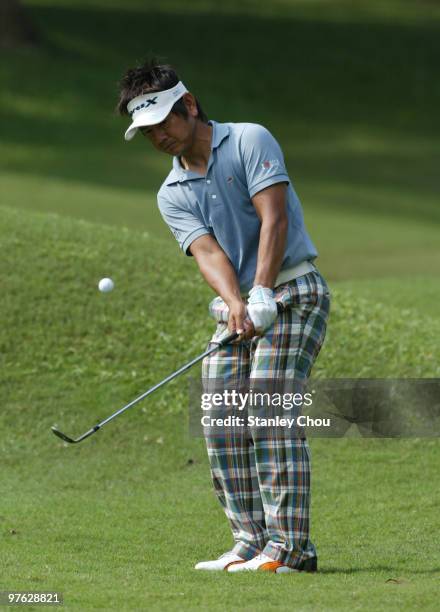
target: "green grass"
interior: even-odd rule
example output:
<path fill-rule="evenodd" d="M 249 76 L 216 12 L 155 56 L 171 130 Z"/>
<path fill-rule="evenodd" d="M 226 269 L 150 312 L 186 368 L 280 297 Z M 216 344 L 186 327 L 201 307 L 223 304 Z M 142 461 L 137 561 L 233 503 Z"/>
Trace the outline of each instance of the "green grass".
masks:
<path fill-rule="evenodd" d="M 77 449 L 67 448 L 46 436 L 34 439 L 39 455 L 20 452 L 20 466 L 8 467 L 2 495 L 3 585 L 16 589 L 59 589 L 64 595 L 66 609 L 183 610 L 265 609 L 344 610 L 436 609 L 439 573 L 438 552 L 434 535 L 437 520 L 438 494 L 436 464 L 439 459 L 439 443 L 432 441 L 354 441 L 312 442 L 314 462 L 313 506 L 313 533 L 321 559 L 321 572 L 314 576 L 208 575 L 195 572 L 191 566 L 198 560 L 214 556 L 231 545 L 227 526 L 211 491 L 206 461 L 199 444 L 189 443 L 168 432 L 166 419 L 161 425 L 164 444 L 142 441 L 148 425 L 139 422 L 128 437 L 103 431 L 101 438 Z M 32 459 L 32 471 L 24 464 Z M 194 462 L 190 467 L 186 462 L 190 456 Z M 392 578 L 400 583 L 387 583 Z"/>
<path fill-rule="evenodd" d="M 68 609 L 213 609 L 284 609 L 321 610 L 435 608 L 440 561 L 434 536 L 439 498 L 437 467 L 440 451 L 438 439 L 376 440 L 359 439 L 311 440 L 314 464 L 313 489 L 313 537 L 319 549 L 321 572 L 315 576 L 254 576 L 200 575 L 191 568 L 197 560 L 219 554 L 231 545 L 228 527 L 211 489 L 203 441 L 187 434 L 187 377 L 175 382 L 79 447 L 69 447 L 50 434 L 52 423 L 76 436 L 202 350 L 213 327 L 205 312 L 211 293 L 200 279 L 194 263 L 154 237 L 51 215 L 32 214 L 1 208 L 0 243 L 2 295 L 0 299 L 3 324 L 0 333 L 3 411 L 0 418 L 3 476 L 0 524 L 2 539 L 1 589 L 61 590 Z M 335 284 L 333 310 L 328 340 L 318 360 L 315 372 L 320 376 L 438 376 L 440 321 L 421 310 L 422 300 L 404 308 L 379 301 L 343 284 Z M 96 290 L 97 279 L 109 273 L 117 281 L 114 292 L 104 295 Z"/>

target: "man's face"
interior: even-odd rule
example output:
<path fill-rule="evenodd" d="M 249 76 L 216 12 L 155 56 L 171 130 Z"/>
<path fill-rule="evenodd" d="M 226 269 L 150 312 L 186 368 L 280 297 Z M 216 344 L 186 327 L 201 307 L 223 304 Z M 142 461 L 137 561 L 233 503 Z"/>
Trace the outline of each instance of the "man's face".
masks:
<path fill-rule="evenodd" d="M 177 156 L 183 155 L 185 151 L 191 147 L 193 140 L 195 122 L 194 118 L 190 115 L 186 118 L 171 112 L 161 123 L 151 126 L 147 126 L 139 128 L 143 135 L 149 139 L 157 150 L 164 152 L 170 155 Z"/>

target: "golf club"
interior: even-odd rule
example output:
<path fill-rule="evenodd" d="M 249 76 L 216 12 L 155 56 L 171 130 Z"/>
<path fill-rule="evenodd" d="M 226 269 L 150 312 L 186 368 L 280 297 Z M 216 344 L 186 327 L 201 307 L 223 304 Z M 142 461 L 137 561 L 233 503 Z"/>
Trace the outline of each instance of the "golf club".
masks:
<path fill-rule="evenodd" d="M 209 349 L 192 360 L 154 386 L 122 408 L 92 428 L 76 439 L 71 438 L 59 430 L 54 426 L 51 427 L 53 433 L 64 441 L 72 444 L 81 442 L 92 435 L 106 424 L 121 414 L 128 409 L 136 404 L 168 382 L 183 373 L 205 357 L 231 342 L 237 338 L 238 334 L 234 332 L 220 341 L 213 347 Z"/>
<path fill-rule="evenodd" d="M 142 400 L 168 382 L 175 378 L 189 369 L 198 362 L 207 356 L 218 350 L 238 338 L 239 334 L 235 332 L 225 337 L 222 341 L 216 342 L 217 345 L 207 350 L 155 385 L 125 406 L 120 409 L 113 414 L 90 429 L 82 435 L 75 439 L 68 436 L 59 430 L 54 426 L 51 427 L 53 433 L 67 443 L 74 444 L 81 442 L 92 435 L 100 429 L 106 424 Z M 277 303 L 277 308 L 279 314 L 283 309 L 280 303 Z"/>

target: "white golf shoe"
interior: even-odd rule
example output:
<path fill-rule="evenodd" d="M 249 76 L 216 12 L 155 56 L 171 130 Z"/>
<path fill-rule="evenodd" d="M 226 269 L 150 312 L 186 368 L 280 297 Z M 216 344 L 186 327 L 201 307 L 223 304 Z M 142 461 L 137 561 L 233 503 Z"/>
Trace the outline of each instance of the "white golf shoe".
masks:
<path fill-rule="evenodd" d="M 218 559 L 210 561 L 206 561 L 200 562 L 195 565 L 195 569 L 200 570 L 216 571 L 220 571 L 224 570 L 228 571 L 230 567 L 233 567 L 240 564 L 244 564 L 246 561 L 231 551 L 229 551 L 221 555 Z"/>
<path fill-rule="evenodd" d="M 299 571 L 289 567 L 278 561 L 276 561 L 262 553 L 250 560 L 240 564 L 232 565 L 228 568 L 227 572 L 252 571 L 258 570 L 263 571 L 267 571 L 275 573 L 291 573 Z"/>
<path fill-rule="evenodd" d="M 249 561 L 228 567 L 228 572 L 242 572 L 259 570 L 265 572 L 271 572 L 274 574 L 291 574 L 297 572 L 314 572 L 318 571 L 318 561 L 315 556 L 314 558 L 304 560 L 299 567 L 295 569 L 286 565 L 280 561 L 275 561 L 263 553 L 261 553 Z"/>

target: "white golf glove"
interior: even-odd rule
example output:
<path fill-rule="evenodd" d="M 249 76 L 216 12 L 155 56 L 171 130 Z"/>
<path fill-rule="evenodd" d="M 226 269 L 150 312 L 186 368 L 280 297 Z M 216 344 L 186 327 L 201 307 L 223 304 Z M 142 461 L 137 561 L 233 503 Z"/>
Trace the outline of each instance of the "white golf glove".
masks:
<path fill-rule="evenodd" d="M 249 297 L 247 305 L 247 309 L 248 315 L 252 322 L 257 332 L 263 332 L 271 326 L 277 317 L 277 306 L 273 297 L 274 293 L 272 289 L 257 285 L 252 288 L 249 292 Z"/>

